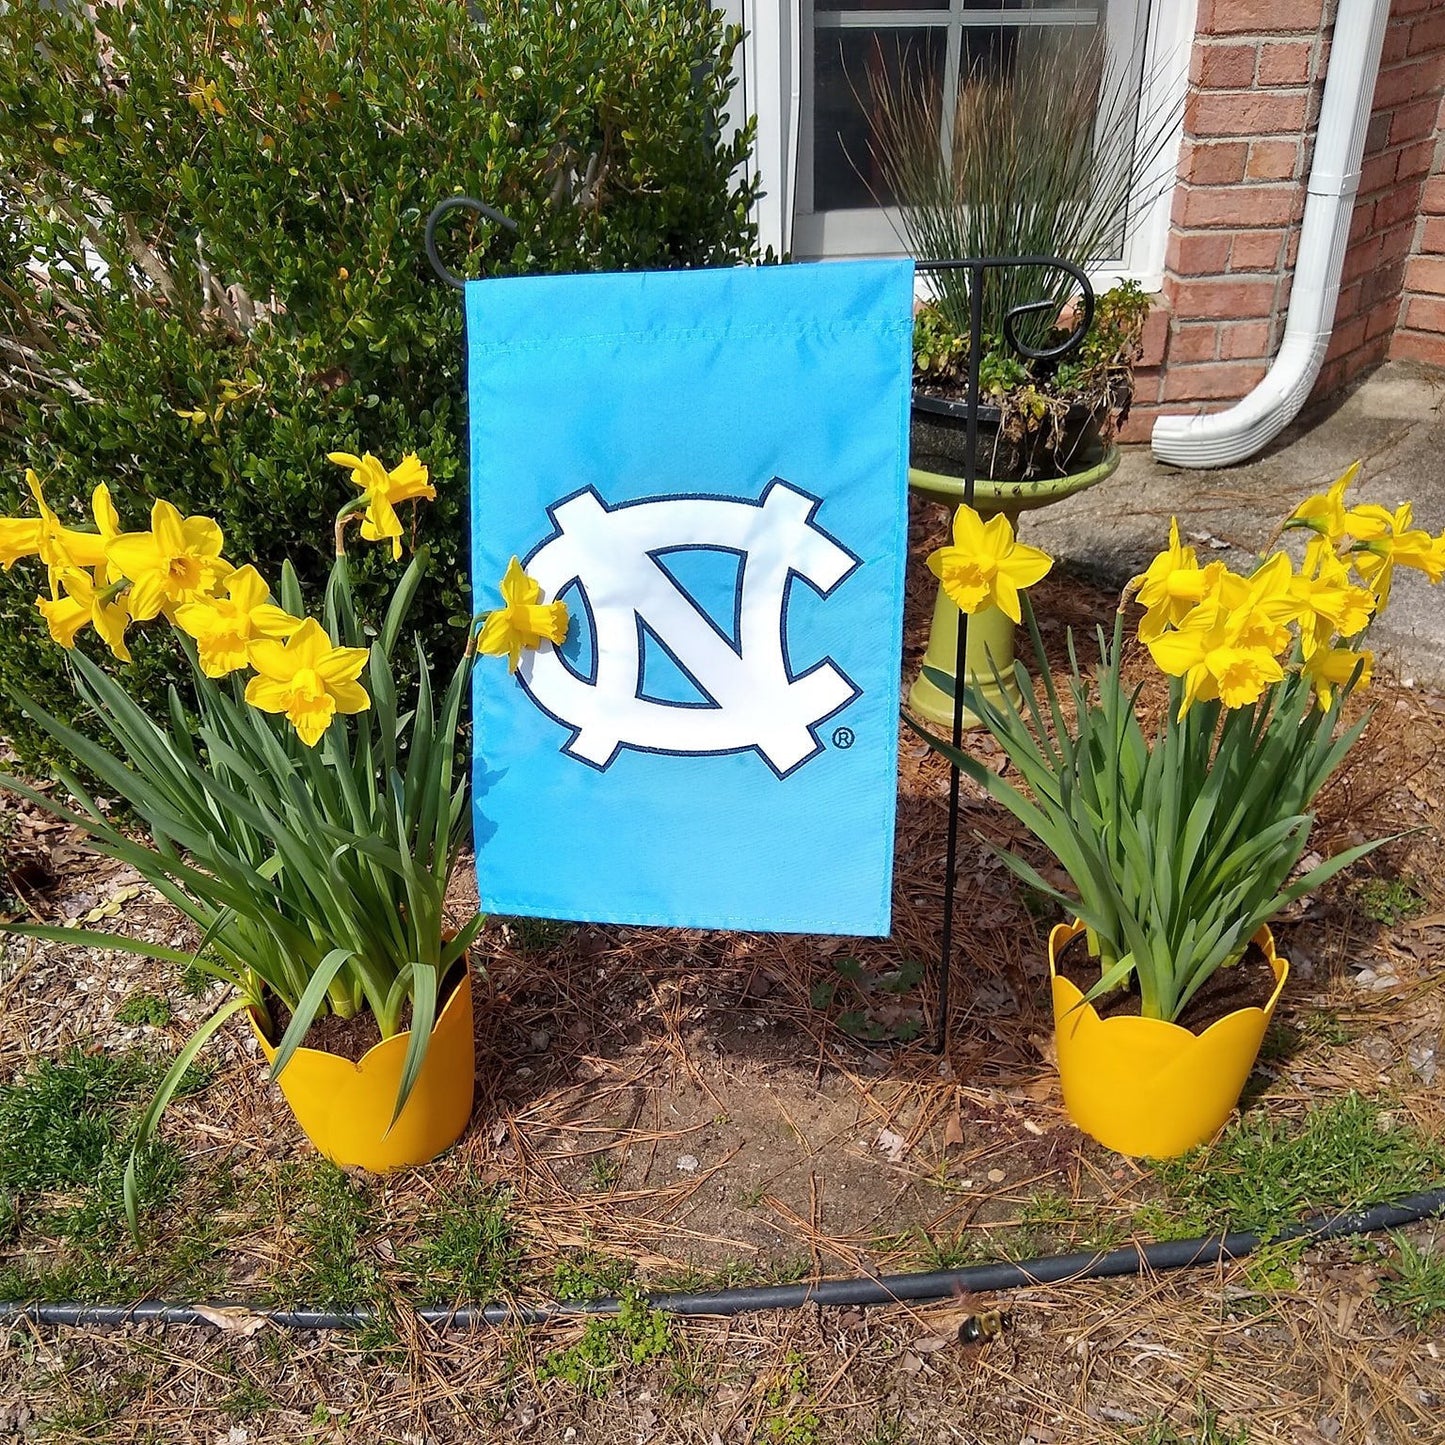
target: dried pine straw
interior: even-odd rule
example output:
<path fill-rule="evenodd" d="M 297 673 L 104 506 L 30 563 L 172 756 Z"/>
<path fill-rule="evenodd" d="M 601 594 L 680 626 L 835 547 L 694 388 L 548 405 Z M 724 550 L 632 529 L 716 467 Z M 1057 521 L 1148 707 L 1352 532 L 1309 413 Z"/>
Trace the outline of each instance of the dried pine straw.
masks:
<path fill-rule="evenodd" d="M 1011 821 L 965 781 L 953 1024 L 944 1058 L 930 1051 L 948 774 L 911 733 L 903 732 L 893 934 L 885 941 L 594 927 L 547 931 L 493 919 L 477 947 L 477 1110 L 462 1144 L 430 1168 L 358 1183 L 364 1205 L 355 1252 L 392 1320 L 384 1337 L 129 1327 L 111 1331 L 15 1330 L 0 1350 L 0 1438 L 45 1420 L 52 1439 L 280 1441 L 552 1440 L 746 1442 L 1143 1439 L 1162 1420 L 1194 1440 L 1207 1407 L 1253 1442 L 1438 1440 L 1439 1350 L 1379 1306 L 1380 1258 L 1347 1242 L 1310 1252 L 1263 1279 L 1248 1263 L 1152 1279 L 1083 1283 L 1009 1295 L 1003 1337 L 968 1349 L 955 1343 L 959 1307 L 817 1312 L 677 1324 L 661 1361 L 620 1371 L 598 1399 L 540 1373 L 582 1326 L 442 1335 L 416 1319 L 414 1253 L 477 1188 L 504 1187 L 517 1250 L 501 1289 L 523 1300 L 548 1296 L 559 1258 L 616 1260 L 642 1279 L 774 1278 L 892 1271 L 1126 1241 L 1140 1233 L 1139 1208 L 1159 1196 L 1150 1170 L 1083 1142 L 1064 1118 L 1052 1069 L 1043 951 L 1047 928 L 980 840 L 1048 862 Z M 1444 1045 L 1438 962 L 1445 935 L 1441 817 L 1445 699 L 1382 676 L 1367 698 L 1377 710 L 1364 744 L 1323 798 L 1313 846 L 1327 854 L 1363 836 L 1402 835 L 1363 866 L 1296 908 L 1278 930 L 1294 966 L 1280 1021 L 1299 1037 L 1262 1064 L 1251 1108 L 1287 1118 L 1354 1088 L 1431 1137 L 1445 1138 L 1445 1111 L 1428 1062 Z M 311 1157 L 238 1027 L 216 1042 L 208 1086 L 175 1106 L 164 1130 L 187 1166 L 174 1212 L 208 1222 L 219 1293 L 255 1301 L 314 1283 L 319 1248 L 298 1217 L 297 1175 Z M 153 966 L 118 954 L 12 944 L 0 969 L 0 1067 L 8 1080 L 69 1044 L 174 1050 L 207 1001 L 187 999 Z M 27 904 L 47 919 L 78 918 L 123 896 L 113 926 L 180 943 L 186 935 L 175 915 L 69 836 L 21 820 Z M 1091 628 L 1111 624 L 1113 597 L 1060 572 L 1035 593 L 1053 670 L 1063 670 L 1065 624 L 1092 658 Z M 1391 928 L 1371 920 L 1362 889 L 1368 876 L 1406 879 L 1424 899 L 1424 912 Z M 172 994 L 178 1018 L 161 1028 L 117 1024 L 116 1007 L 138 989 Z M 918 560 L 910 567 L 907 678 L 917 667 L 933 585 Z M 52 1257 L 33 1229 L 0 1247 L 0 1263 Z M 941 536 L 942 513 L 917 509 L 914 558 Z M 998 748 L 971 736 L 976 755 L 1004 767 Z M 886 1038 L 872 1047 L 856 1036 L 869 1023 Z"/>

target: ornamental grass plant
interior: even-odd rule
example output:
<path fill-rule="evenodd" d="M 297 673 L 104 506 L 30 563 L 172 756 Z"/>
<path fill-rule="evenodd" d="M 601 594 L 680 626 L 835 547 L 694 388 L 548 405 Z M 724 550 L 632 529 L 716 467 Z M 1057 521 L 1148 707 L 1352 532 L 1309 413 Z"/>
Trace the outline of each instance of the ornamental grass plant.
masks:
<path fill-rule="evenodd" d="M 1005 517 L 984 523 L 966 507 L 956 516 L 953 542 L 928 558 L 946 593 L 967 614 L 993 604 L 1029 626 L 1040 671 L 1042 701 L 1021 662 L 1014 667 L 1023 706 L 970 689 L 966 699 L 1014 764 L 1022 785 L 1016 786 L 937 737 L 922 735 L 1034 834 L 1068 876 L 1074 892 L 1063 892 L 1023 859 L 1002 850 L 999 857 L 1016 876 L 1081 919 L 1099 972 L 1086 1001 L 1123 987 L 1136 991 L 1143 1017 L 1174 1021 L 1216 970 L 1236 964 L 1261 925 L 1384 841 L 1365 842 L 1302 872 L 1317 793 L 1363 734 L 1370 713 L 1346 720 L 1346 703 L 1370 681 L 1373 658 L 1364 645 L 1371 623 L 1386 609 L 1396 568 L 1418 569 L 1435 585 L 1445 576 L 1445 538 L 1414 528 L 1411 507 L 1350 506 L 1346 497 L 1358 463 L 1327 491 L 1302 503 L 1283 526 L 1311 532 L 1301 565 L 1274 549 L 1243 575 L 1216 561 L 1203 566 L 1172 523 L 1168 547 L 1127 587 L 1092 680 L 1082 670 L 1069 635 L 1068 712 L 1052 677 L 1025 589 L 1047 574 L 1053 559 L 1016 541 Z M 1140 720 L 1140 685 L 1125 683 L 1125 612 L 1132 601 L 1143 606 L 1136 637 L 1170 685 L 1170 707 L 1152 731 Z"/>
<path fill-rule="evenodd" d="M 11 776 L 0 785 L 87 834 L 98 851 L 133 868 L 195 926 L 200 941 L 192 953 L 139 938 L 37 924 L 5 924 L 10 933 L 140 954 L 224 982 L 227 996 L 188 1041 L 163 1079 L 138 1135 L 141 1149 L 199 1050 L 233 1015 L 249 1009 L 277 1048 L 272 1077 L 283 1072 L 318 1016 L 371 1014 L 383 1039 L 410 1029 L 393 1119 L 400 1115 L 426 1055 L 433 1024 L 483 919 L 478 912 L 450 928 L 445 893 L 470 833 L 467 777 L 457 770 L 457 733 L 474 649 L 465 630 L 439 683 L 425 645 L 407 624 L 429 557 L 419 550 L 396 581 L 381 626 L 369 632 L 357 617 L 345 540 L 351 525 L 399 560 L 404 532 L 396 504 L 434 497 L 427 470 L 413 454 L 389 471 L 372 455 L 332 454 L 361 491 L 335 518 L 335 558 L 318 615 L 310 615 L 294 568 L 283 565 L 276 599 L 257 567 L 228 560 L 217 522 L 155 500 L 147 530 L 125 530 L 105 484 L 93 492 L 94 531 L 61 523 L 31 473 L 35 514 L 0 519 L 0 563 L 38 562 L 49 583 L 35 604 L 64 653 L 78 699 L 98 722 L 99 742 L 79 731 L 14 682 L 5 685 L 11 701 L 72 760 L 56 769 L 65 798 Z M 75 645 L 87 628 L 123 663 L 135 632 L 150 626 L 152 647 L 169 645 L 185 684 L 170 687 L 163 712 L 150 712 L 113 673 Z M 485 651 L 508 654 L 519 621 L 505 608 L 485 626 Z M 82 779 L 81 769 L 144 826 L 145 839 L 123 829 Z M 397 661 L 407 653 L 416 680 L 407 697 L 398 696 Z M 133 1159 L 125 1197 L 134 1225 L 137 1187 Z M 546 624 L 565 633 L 565 608 L 553 603 Z M 279 1002 L 291 1015 L 280 1035 L 270 1010 Z"/>

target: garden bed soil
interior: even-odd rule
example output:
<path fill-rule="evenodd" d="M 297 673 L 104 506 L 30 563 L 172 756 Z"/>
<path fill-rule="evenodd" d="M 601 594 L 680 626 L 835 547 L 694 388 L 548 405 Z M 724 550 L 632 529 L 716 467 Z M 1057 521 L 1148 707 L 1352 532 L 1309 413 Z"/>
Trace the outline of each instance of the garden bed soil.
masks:
<path fill-rule="evenodd" d="M 1266 1008 L 1278 982 L 1262 949 L 1252 941 L 1237 964 L 1219 968 L 1198 990 L 1176 1022 L 1197 1035 L 1232 1012 L 1249 1007 Z M 1085 934 L 1080 932 L 1068 941 L 1056 958 L 1055 970 L 1085 994 L 1099 979 L 1098 961 L 1089 956 Z M 1116 989 L 1094 1001 L 1092 1005 L 1101 1018 L 1141 1015 L 1141 999 L 1136 991 Z"/>
<path fill-rule="evenodd" d="M 358 1063 L 369 1050 L 381 1042 L 381 1035 L 374 1015 L 367 1008 L 348 1020 L 330 1012 L 314 1020 L 303 1041 L 303 1047 L 331 1054 Z M 262 995 L 272 1023 L 271 1029 L 263 1031 L 273 1048 L 278 1045 L 291 1021 L 291 1010 L 267 988 Z M 467 976 L 464 968 L 457 964 L 444 981 L 438 998 L 437 1011 L 438 1017 L 457 987 Z M 403 1006 L 401 1022 L 402 1031 L 410 1027 L 410 1002 Z"/>

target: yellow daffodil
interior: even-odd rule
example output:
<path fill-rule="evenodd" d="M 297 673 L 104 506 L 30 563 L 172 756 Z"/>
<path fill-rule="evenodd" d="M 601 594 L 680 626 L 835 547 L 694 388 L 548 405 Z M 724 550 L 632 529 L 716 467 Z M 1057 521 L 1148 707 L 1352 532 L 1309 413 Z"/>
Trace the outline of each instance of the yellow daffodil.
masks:
<path fill-rule="evenodd" d="M 254 567 L 246 565 L 231 573 L 223 585 L 227 596 L 180 604 L 175 610 L 175 624 L 197 641 L 199 662 L 206 675 L 217 679 L 248 665 L 248 646 L 258 638 L 286 639 L 298 630 L 303 623 L 269 601 L 269 589 Z"/>
<path fill-rule="evenodd" d="M 1351 580 L 1349 568 L 1337 555 L 1327 537 L 1317 535 L 1307 546 L 1303 567 L 1292 583 L 1293 594 L 1300 610 L 1300 635 L 1302 655 L 1308 661 L 1318 649 L 1327 647 L 1333 637 L 1348 639 L 1358 636 L 1369 624 L 1377 601 L 1368 589 L 1357 586 Z"/>
<path fill-rule="evenodd" d="M 1129 585 L 1146 611 L 1138 630 L 1139 640 L 1147 642 L 1180 623 L 1190 610 L 1202 600 L 1206 585 L 1206 571 L 1200 568 L 1194 548 L 1180 546 L 1177 519 L 1171 518 L 1169 546 L 1153 559 L 1146 571 L 1133 579 Z"/>
<path fill-rule="evenodd" d="M 1269 685 L 1282 679 L 1284 670 L 1268 646 L 1241 640 L 1269 626 L 1247 611 L 1231 612 L 1218 596 L 1208 597 L 1187 615 L 1177 630 L 1167 632 L 1147 644 L 1162 672 L 1184 679 L 1184 691 L 1178 715 L 1181 720 L 1195 702 L 1218 699 L 1229 709 L 1253 705 Z"/>
<path fill-rule="evenodd" d="M 104 570 L 97 568 L 97 577 L 80 568 L 59 568 L 52 572 L 52 595 L 51 599 L 37 598 L 36 605 L 48 624 L 52 638 L 64 648 L 73 648 L 78 633 L 87 624 L 92 625 L 117 659 L 128 662 L 132 659 L 123 639 L 130 617 L 125 606 L 110 595 L 111 589 L 103 585 Z"/>
<path fill-rule="evenodd" d="M 1382 524 L 1378 534 L 1355 549 L 1353 556 L 1355 566 L 1377 599 L 1377 612 L 1384 610 L 1389 601 L 1395 566 L 1402 566 L 1423 572 L 1433 586 L 1445 578 L 1445 534 L 1435 538 L 1423 530 L 1413 528 L 1413 507 L 1407 501 L 1392 514 L 1381 508 L 1374 509 L 1381 516 Z"/>
<path fill-rule="evenodd" d="M 104 554 L 113 575 L 130 580 L 129 609 L 137 621 L 149 620 L 164 610 L 169 615 L 175 606 L 210 596 L 233 569 L 220 555 L 223 542 L 222 530 L 213 520 L 199 516 L 183 517 L 171 503 L 159 500 L 153 504 L 151 531 L 118 534 L 105 543 Z"/>
<path fill-rule="evenodd" d="M 334 452 L 328 454 L 329 460 L 351 470 L 352 480 L 365 494 L 365 513 L 361 531 L 364 538 L 373 541 L 390 540 L 394 559 L 400 558 L 403 529 L 394 507 L 399 502 L 419 499 L 434 500 L 437 492 L 429 483 L 428 470 L 415 454 L 406 454 L 396 468 L 388 471 L 380 460 L 369 452 L 360 457 L 348 453 Z"/>
<path fill-rule="evenodd" d="M 1300 609 L 1294 586 L 1295 581 L 1289 556 L 1275 552 L 1246 580 L 1229 573 L 1220 593 L 1230 614 L 1231 639 L 1235 645 L 1247 649 L 1262 648 L 1277 657 L 1289 647 L 1291 639 L 1288 625 L 1298 618 Z"/>
<path fill-rule="evenodd" d="M 513 556 L 499 587 L 505 605 L 487 615 L 477 643 L 478 652 L 485 655 L 508 656 L 509 672 L 516 672 L 523 649 L 535 649 L 545 640 L 559 646 L 565 639 L 569 624 L 568 609 L 562 601 L 543 603 L 541 586 L 525 573 L 518 558 Z"/>
<path fill-rule="evenodd" d="M 53 572 L 67 568 L 93 568 L 105 561 L 105 537 L 65 527 L 45 500 L 39 479 L 33 470 L 27 470 L 25 479 L 40 514 L 37 518 L 0 518 L 0 563 L 7 571 L 19 559 L 35 555 Z M 109 493 L 100 486 L 96 491 L 97 500 L 103 492 L 107 505 Z M 57 579 L 52 576 L 52 591 L 56 589 Z"/>
<path fill-rule="evenodd" d="M 314 619 L 306 619 L 284 643 L 267 637 L 249 643 L 249 662 L 258 675 L 248 682 L 244 699 L 259 710 L 287 716 L 305 745 L 313 748 L 325 733 L 336 713 L 353 714 L 368 710 L 371 700 L 358 678 L 368 659 L 367 649 L 337 647 Z"/>
<path fill-rule="evenodd" d="M 956 511 L 953 524 L 953 544 L 935 550 L 927 559 L 930 570 L 939 578 L 944 592 L 963 613 L 974 614 L 989 606 L 996 606 L 1017 624 L 1022 617 L 1019 592 L 1042 579 L 1051 568 L 1053 559 L 1041 550 L 1017 542 L 1008 517 L 997 513 L 986 524 L 974 509 L 962 505 Z"/>
<path fill-rule="evenodd" d="M 1370 684 L 1374 654 L 1367 650 L 1357 651 L 1346 648 L 1333 648 L 1319 647 L 1305 661 L 1302 670 L 1311 682 L 1321 706 L 1326 709 L 1331 706 L 1334 688 L 1346 685 L 1354 674 L 1357 665 L 1363 664 L 1356 686 L 1362 688 Z"/>
<path fill-rule="evenodd" d="M 1357 461 L 1323 494 L 1318 494 L 1307 499 L 1293 513 L 1286 524 L 1308 527 L 1336 543 L 1351 532 L 1343 494 L 1357 478 L 1361 464 Z"/>

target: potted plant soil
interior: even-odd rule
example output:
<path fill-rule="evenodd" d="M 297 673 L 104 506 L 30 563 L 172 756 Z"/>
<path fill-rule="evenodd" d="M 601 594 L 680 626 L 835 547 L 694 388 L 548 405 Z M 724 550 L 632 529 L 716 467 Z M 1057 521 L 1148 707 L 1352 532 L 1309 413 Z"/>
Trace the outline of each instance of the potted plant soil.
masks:
<path fill-rule="evenodd" d="M 298 1122 L 319 1150 L 336 1163 L 380 1170 L 427 1161 L 457 1140 L 470 1115 L 475 1071 L 468 950 L 483 918 L 447 919 L 446 894 L 470 831 L 467 776 L 456 767 L 458 725 L 474 650 L 465 633 L 444 689 L 434 692 L 428 658 L 404 628 L 427 558 L 419 551 L 400 576 L 380 626 L 365 631 L 353 604 L 345 542 L 351 525 L 401 558 L 400 502 L 436 496 L 424 466 L 412 455 L 390 471 L 374 457 L 335 453 L 359 490 L 336 519 L 336 558 L 318 617 L 309 615 L 294 570 L 284 567 L 276 600 L 254 567 L 231 562 L 218 524 L 156 500 L 147 530 L 125 530 L 104 484 L 94 491 L 94 530 L 69 527 L 48 506 L 32 473 L 37 515 L 0 519 L 0 562 L 33 559 L 49 574 L 38 606 L 100 731 L 100 742 L 71 729 L 11 683 L 12 698 L 75 760 L 55 793 L 6 777 L 4 786 L 89 835 L 93 847 L 135 869 L 192 923 L 199 941 L 193 953 L 137 938 L 38 925 L 5 924 L 10 932 L 134 952 L 227 984 L 227 996 L 184 1046 L 141 1124 L 139 1149 L 202 1046 L 235 1014 L 244 1012 Z M 150 717 L 112 672 L 75 644 L 87 628 L 121 662 L 138 632 L 148 648 L 172 647 L 178 679 L 167 717 Z M 504 588 L 505 606 L 488 618 L 477 648 L 500 654 L 566 630 L 566 607 L 515 604 Z M 94 797 L 80 770 L 125 804 L 148 838 L 115 824 Z M 400 698 L 393 660 L 400 647 L 416 667 L 410 696 Z M 134 1178 L 128 1173 L 126 1199 L 134 1222 Z"/>
<path fill-rule="evenodd" d="M 1065 1106 L 1081 1130 L 1125 1154 L 1171 1157 L 1204 1142 L 1223 1125 L 1237 1102 L 1288 974 L 1268 925 L 1283 909 L 1379 844 L 1366 842 L 1301 873 L 1313 819 L 1312 800 L 1363 733 L 1369 714 L 1346 721 L 1347 700 L 1369 681 L 1372 658 L 1362 645 L 1373 620 L 1387 606 L 1395 567 L 1415 567 L 1436 584 L 1445 576 L 1445 538 L 1414 529 L 1410 507 L 1348 506 L 1353 467 L 1329 492 L 1303 502 L 1285 525 L 1313 532 L 1300 566 L 1277 549 L 1240 575 L 1216 561 L 1202 566 L 1172 526 L 1168 547 L 1128 586 L 1093 679 L 1082 673 L 1072 644 L 1064 698 L 1053 682 L 1024 588 L 1048 572 L 1049 557 L 1016 542 L 1004 518 L 987 525 L 962 508 L 954 542 L 929 558 L 947 596 L 970 613 L 992 604 L 1020 609 L 1033 639 L 1042 687 L 1039 697 L 1021 665 L 1015 671 L 1022 702 L 976 694 L 968 700 L 1014 764 L 1015 783 L 925 731 L 924 736 L 1032 832 L 1073 884 L 1068 894 L 1015 854 L 999 855 L 1020 880 L 1063 905 L 1075 921 L 1055 928 L 1048 944 L 1059 1065 Z M 1125 610 L 1131 601 L 1143 605 L 1137 644 L 1169 682 L 1168 703 L 1156 723 L 1145 715 L 1144 686 L 1126 677 Z"/>

